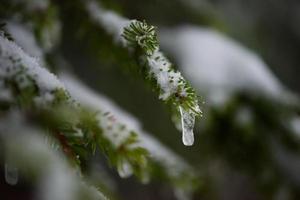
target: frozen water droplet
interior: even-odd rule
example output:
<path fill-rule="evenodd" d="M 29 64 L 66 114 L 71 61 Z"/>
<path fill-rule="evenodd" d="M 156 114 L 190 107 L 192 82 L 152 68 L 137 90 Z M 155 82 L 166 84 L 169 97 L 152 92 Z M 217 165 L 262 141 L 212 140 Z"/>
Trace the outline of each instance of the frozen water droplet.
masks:
<path fill-rule="evenodd" d="M 132 175 L 133 171 L 131 166 L 128 162 L 127 160 L 124 160 L 120 161 L 118 166 L 117 169 L 119 174 L 121 178 L 127 178 Z"/>
<path fill-rule="evenodd" d="M 195 115 L 192 113 L 190 113 L 185 110 L 181 107 L 179 107 L 181 116 L 182 130 L 182 140 L 184 145 L 189 146 L 193 145 L 194 141 L 194 135 L 193 131 L 195 120 Z"/>
<path fill-rule="evenodd" d="M 11 165 L 7 163 L 5 165 L 5 179 L 8 184 L 12 185 L 16 185 L 18 181 L 18 169 L 12 165 Z"/>

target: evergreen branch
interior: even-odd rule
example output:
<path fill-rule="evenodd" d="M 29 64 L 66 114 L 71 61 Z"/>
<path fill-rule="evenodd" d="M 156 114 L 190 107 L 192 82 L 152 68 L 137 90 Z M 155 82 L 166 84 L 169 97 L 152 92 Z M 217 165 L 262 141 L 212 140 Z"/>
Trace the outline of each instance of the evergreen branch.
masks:
<path fill-rule="evenodd" d="M 68 147 L 72 149 L 78 155 L 82 155 L 81 151 L 89 153 L 98 146 L 108 158 L 113 166 L 119 169 L 123 169 L 122 165 L 131 165 L 134 174 L 140 176 L 143 171 L 147 172 L 145 163 L 147 159 L 147 151 L 140 147 L 133 147 L 137 140 L 135 133 L 126 129 L 129 134 L 125 135 L 117 145 L 114 136 L 121 133 L 122 127 L 127 127 L 119 123 L 115 123 L 110 115 L 102 114 L 97 119 L 92 112 L 82 108 L 71 98 L 64 86 L 54 75 L 48 72 L 45 68 L 41 68 L 34 58 L 30 57 L 14 43 L 0 36 L 0 81 L 1 95 L 4 91 L 8 94 L 6 98 L 0 98 L 0 104 L 4 103 L 10 105 L 9 107 L 16 105 L 22 109 L 30 110 L 35 117 L 35 122 L 51 130 L 54 134 L 58 132 L 64 135 L 68 142 Z"/>
<path fill-rule="evenodd" d="M 145 21 L 141 22 L 136 20 L 134 20 L 128 25 L 130 26 L 125 27 L 122 36 L 123 37 L 127 40 L 127 42 L 135 48 L 136 48 L 136 45 L 139 45 L 144 51 L 147 55 L 151 55 L 157 50 L 158 44 L 157 36 L 155 31 L 155 27 L 153 26 L 148 25 Z"/>
<path fill-rule="evenodd" d="M 185 117 L 182 121 L 183 137 L 184 139 L 188 135 L 193 137 L 193 128 L 195 119 L 195 117 L 203 115 L 198 103 L 198 97 L 195 91 L 186 80 L 182 77 L 181 73 L 175 70 L 172 63 L 168 60 L 160 50 L 154 26 L 148 25 L 145 21 L 131 20 L 131 21 L 122 17 L 117 14 L 103 9 L 93 1 L 92 1 L 87 4 L 87 9 L 89 12 L 90 16 L 110 34 L 114 36 L 118 42 L 122 43 L 128 50 L 130 52 L 134 51 L 133 59 L 136 59 L 140 66 L 140 68 L 146 68 L 145 77 L 148 78 L 151 83 L 155 83 L 154 88 L 159 92 L 159 98 L 171 105 L 176 107 L 177 112 L 180 112 L 182 118 Z M 193 145 L 193 138 L 188 140 L 182 140 L 185 145 Z"/>
<path fill-rule="evenodd" d="M 41 125 L 48 130 L 57 138 L 60 143 L 59 147 L 65 154 L 79 165 L 81 160 L 88 154 L 95 151 L 98 146 L 107 157 L 112 165 L 118 169 L 120 176 L 126 177 L 133 173 L 145 181 L 149 178 L 149 173 L 155 177 L 157 168 L 163 173 L 163 177 L 169 181 L 178 189 L 188 189 L 193 181 L 196 177 L 193 171 L 183 160 L 179 158 L 167 149 L 161 146 L 159 142 L 145 134 L 141 134 L 139 129 L 132 129 L 128 128 L 126 123 L 120 123 L 112 114 L 99 111 L 100 112 L 94 113 L 95 108 L 85 109 L 72 99 L 73 95 L 70 96 L 64 85 L 52 74 L 38 66 L 38 62 L 26 55 L 20 50 L 12 56 L 13 52 L 6 52 L 6 46 L 2 55 L 4 72 L 0 78 L 2 83 L 1 89 L 8 91 L 10 98 L 6 99 L 10 107 L 18 106 L 23 111 L 32 113 L 30 117 L 34 120 L 35 124 Z M 142 47 L 148 56 L 155 52 L 156 44 L 156 37 L 153 26 L 149 28 L 145 22 L 144 24 L 137 27 L 144 29 L 148 36 L 143 38 L 143 32 L 137 29 L 133 34 L 139 34 L 138 45 L 131 45 L 130 49 Z M 150 152 L 151 158 L 148 162 L 148 152 Z M 10 75 L 6 74 L 4 71 L 11 71 Z M 4 103 L 1 98 L 0 104 Z M 153 37 L 149 41 L 148 37 Z M 55 83 L 50 87 L 50 83 Z M 3 56 L 11 54 L 7 57 Z"/>
<path fill-rule="evenodd" d="M 14 166 L 27 178 L 31 178 L 30 180 L 36 182 L 43 187 L 38 187 L 38 198 L 43 200 L 50 199 L 79 200 L 108 200 L 103 193 L 94 187 L 87 184 L 82 177 L 79 177 L 76 168 L 72 167 L 62 155 L 45 142 L 44 137 L 45 133 L 37 128 L 30 125 L 26 122 L 24 114 L 15 110 L 5 114 L 0 122 L 0 139 L 4 147 L 5 153 L 5 157 L 9 160 L 10 164 Z M 15 126 L 7 126 L 7 124 L 13 125 Z M 39 177 L 33 179 L 32 177 Z"/>
<path fill-rule="evenodd" d="M 121 177 L 128 177 L 133 173 L 144 181 L 148 181 L 150 176 L 155 176 L 153 169 L 158 167 L 165 174 L 165 178 L 171 182 L 177 188 L 181 189 L 190 187 L 190 184 L 196 177 L 192 169 L 180 158 L 164 147 L 157 141 L 146 134 L 140 127 L 140 125 L 127 127 L 128 124 L 139 124 L 128 122 L 130 118 L 126 113 L 123 121 L 119 121 L 118 107 L 110 106 L 112 112 L 117 114 L 117 117 L 110 113 L 101 111 L 102 108 L 107 108 L 107 103 L 101 106 L 102 100 L 89 92 L 89 89 L 84 87 L 63 75 L 63 81 L 69 85 L 68 89 L 52 74 L 45 69 L 40 67 L 35 60 L 27 55 L 17 46 L 12 42 L 0 37 L 0 49 L 2 50 L 0 56 L 1 67 L 0 79 L 2 82 L 0 95 L 4 90 L 9 90 L 9 93 L 12 98 L 0 99 L 0 104 L 7 101 L 11 108 L 15 105 L 20 106 L 22 110 L 31 112 L 31 117 L 34 122 L 53 133 L 53 137 L 57 138 L 60 143 L 61 150 L 79 166 L 81 160 L 88 154 L 95 151 L 97 145 L 107 157 L 112 166 L 116 167 Z M 85 108 L 77 103 L 74 97 L 83 99 L 83 105 L 90 104 L 89 108 Z M 71 95 L 67 92 L 70 87 Z M 87 99 L 94 99 L 92 102 Z M 95 109 L 99 111 L 95 113 Z"/>
<path fill-rule="evenodd" d="M 185 190 L 189 187 L 195 186 L 197 181 L 195 181 L 197 176 L 194 170 L 185 160 L 178 156 L 173 152 L 158 141 L 144 130 L 143 131 L 142 126 L 139 121 L 128 113 L 124 111 L 116 105 L 109 99 L 103 96 L 98 93 L 95 93 L 87 87 L 83 85 L 80 81 L 71 75 L 66 73 L 60 75 L 61 80 L 65 82 L 69 91 L 71 95 L 75 98 L 84 106 L 86 106 L 91 109 L 97 109 L 104 108 L 112 113 L 113 113 L 113 118 L 121 123 L 126 125 L 137 134 L 138 138 L 138 144 L 144 148 L 149 152 L 151 162 L 147 164 L 153 169 L 158 168 L 162 171 L 166 179 L 176 188 Z M 152 172 L 151 176 L 155 177 L 157 173 Z M 126 134 L 121 129 L 121 134 Z M 118 141 L 120 139 L 114 138 Z"/>

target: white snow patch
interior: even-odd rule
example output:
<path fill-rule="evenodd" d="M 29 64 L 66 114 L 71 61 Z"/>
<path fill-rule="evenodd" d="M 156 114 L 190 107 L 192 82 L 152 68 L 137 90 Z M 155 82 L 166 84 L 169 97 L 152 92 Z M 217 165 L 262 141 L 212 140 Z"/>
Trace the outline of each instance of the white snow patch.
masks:
<path fill-rule="evenodd" d="M 65 84 L 72 97 L 79 102 L 84 106 L 96 111 L 101 112 L 97 115 L 100 122 L 100 127 L 102 127 L 104 131 L 106 138 L 110 140 L 116 147 L 120 146 L 131 134 L 131 130 L 135 130 L 139 125 L 137 121 L 130 115 L 114 105 L 109 99 L 101 95 L 96 93 L 84 85 L 67 73 L 60 74 L 61 79 Z M 122 124 L 120 123 L 126 124 L 126 128 L 121 128 Z"/>
<path fill-rule="evenodd" d="M 10 21 L 10 22 L 7 23 L 5 27 L 7 30 L 11 35 L 16 43 L 17 44 L 27 53 L 31 56 L 36 58 L 39 62 L 43 61 L 43 54 L 44 54 L 42 50 L 38 45 L 34 36 L 33 31 L 29 26 L 24 26 L 26 25 L 15 22 Z"/>
<path fill-rule="evenodd" d="M 13 100 L 13 97 L 10 90 L 7 88 L 5 86 L 4 80 L 0 80 L 0 101 L 9 101 Z"/>
<path fill-rule="evenodd" d="M 145 58 L 149 66 L 149 76 L 155 78 L 160 89 L 159 99 L 166 100 L 173 95 L 177 94 L 179 97 L 186 97 L 187 93 L 187 89 L 185 88 L 184 79 L 181 75 L 181 73 L 172 69 L 172 65 L 159 49 L 158 47 L 152 52 L 145 53 Z M 122 36 L 125 27 L 129 27 L 131 23 L 136 23 L 136 20 L 129 20 L 120 16 L 114 12 L 103 10 L 95 1 L 91 1 L 85 5 L 92 18 L 104 28 L 110 34 L 114 36 L 116 41 L 121 43 L 130 49 L 127 41 Z M 191 103 L 195 112 L 201 113 L 198 103 L 197 99 L 196 99 Z M 137 40 L 138 44 L 144 47 L 142 41 L 146 35 L 141 36 L 136 36 L 135 40 Z M 189 118 L 190 119 L 194 118 L 193 112 Z M 182 123 L 183 127 L 186 126 Z M 184 132 L 183 135 L 187 135 Z M 185 115 L 185 120 L 187 117 Z"/>
<path fill-rule="evenodd" d="M 179 83 L 180 80 L 183 80 L 183 78 L 180 73 L 181 72 L 176 72 L 171 68 L 171 64 L 163 54 L 158 50 L 156 50 L 152 55 L 148 56 L 147 57 L 148 62 L 149 66 L 149 74 L 153 74 L 158 84 L 162 91 L 161 90 L 160 99 L 165 100 L 172 95 L 178 91 Z M 183 87 L 183 91 L 181 92 L 185 92 Z"/>
<path fill-rule="evenodd" d="M 124 39 L 121 35 L 123 32 L 124 27 L 128 26 L 131 22 L 131 20 L 129 20 L 111 11 L 106 10 L 101 8 L 98 2 L 94 1 L 90 1 L 85 4 L 89 13 L 93 20 L 101 25 L 109 34 L 113 35 L 116 41 L 125 44 L 126 41 Z"/>
<path fill-rule="evenodd" d="M 161 43 L 164 49 L 173 56 L 178 63 L 184 73 L 187 77 L 198 90 L 207 94 L 207 102 L 214 104 L 222 104 L 228 100 L 233 93 L 244 91 L 251 92 L 251 93 L 280 99 L 285 98 L 286 93 L 283 93 L 284 89 L 276 77 L 271 72 L 261 58 L 252 52 L 233 40 L 212 29 L 193 26 L 183 26 L 175 29 L 166 29 L 160 32 Z"/>
<path fill-rule="evenodd" d="M 38 185 L 37 190 L 37 199 L 46 200 L 60 199 L 63 200 L 78 200 L 82 198 L 82 193 L 89 194 L 90 200 L 102 199 L 106 199 L 103 194 L 89 186 L 86 185 L 78 176 L 74 168 L 71 167 L 61 153 L 52 149 L 50 146 L 45 143 L 43 136 L 44 134 L 39 130 L 26 124 L 25 123 L 25 118 L 23 118 L 21 113 L 17 111 L 12 111 L 0 121 L 0 136 L 4 144 L 6 155 L 23 174 L 32 178 L 33 174 L 36 179 Z"/>
<path fill-rule="evenodd" d="M 46 69 L 41 67 L 36 59 L 32 57 L 27 54 L 17 45 L 13 42 L 8 40 L 2 36 L 0 36 L 0 80 L 11 79 L 15 80 L 19 86 L 19 87 L 24 88 L 30 84 L 28 77 L 33 80 L 34 80 L 38 87 L 40 92 L 40 98 L 51 99 L 51 94 L 54 90 L 59 88 L 64 89 L 64 85 L 59 81 L 55 75 L 51 73 Z"/>
<path fill-rule="evenodd" d="M 113 101 L 102 95 L 93 91 L 85 86 L 78 80 L 73 76 L 67 73 L 61 73 L 59 77 L 65 84 L 68 90 L 73 97 L 78 100 L 81 104 L 89 107 L 92 109 L 107 112 L 111 112 L 116 121 L 120 123 L 125 125 L 129 130 L 132 130 L 139 135 L 139 145 L 144 148 L 148 150 L 152 158 L 163 165 L 167 169 L 167 173 L 171 176 L 179 176 L 181 172 L 186 171 L 191 172 L 189 165 L 180 157 L 178 156 L 169 149 L 162 144 L 156 139 L 145 131 L 139 121 L 135 117 L 118 107 Z M 128 134 L 118 130 L 117 134 L 124 134 L 124 136 L 118 136 L 122 138 L 127 138 Z M 126 172 L 131 170 L 125 166 Z"/>

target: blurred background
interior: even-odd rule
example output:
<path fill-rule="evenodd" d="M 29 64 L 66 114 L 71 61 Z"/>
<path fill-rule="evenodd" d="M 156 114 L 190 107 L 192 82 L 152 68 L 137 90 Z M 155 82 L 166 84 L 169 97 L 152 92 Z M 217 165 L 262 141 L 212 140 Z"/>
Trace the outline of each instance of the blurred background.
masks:
<path fill-rule="evenodd" d="M 63 55 L 77 77 L 97 91 L 109 97 L 117 104 L 140 120 L 144 128 L 181 156 L 196 169 L 199 174 L 200 186 L 191 199 L 250 200 L 270 199 L 279 200 L 300 199 L 300 124 L 298 96 L 300 92 L 300 56 L 300 0 L 254 0 L 250 1 L 232 0 L 101 0 L 104 6 L 117 12 L 130 19 L 144 20 L 156 26 L 163 51 L 190 82 L 200 96 L 203 117 L 197 120 L 194 145 L 190 147 L 184 146 L 181 141 L 181 133 L 175 127 L 171 119 L 169 111 L 164 104 L 158 101 L 156 96 L 139 75 L 118 66 L 120 61 L 115 60 L 105 42 L 106 38 L 94 39 L 95 34 L 85 34 L 79 26 L 82 17 L 72 2 L 55 0 L 53 4 L 58 7 L 61 24 L 61 39 L 57 48 Z M 113 188 L 121 199 L 145 199 L 176 199 L 168 185 L 155 181 L 148 185 L 140 184 L 135 178 L 121 179 L 100 159 L 106 171 L 113 176 Z M 7 194 L 7 199 L 31 199 L 31 187 L 21 181 L 17 186 L 11 187 L 6 184 L 2 175 L 0 181 L 0 197 Z M 100 42 L 102 47 L 96 50 L 87 50 L 89 45 L 95 41 Z M 81 37 L 81 34 L 91 37 Z"/>

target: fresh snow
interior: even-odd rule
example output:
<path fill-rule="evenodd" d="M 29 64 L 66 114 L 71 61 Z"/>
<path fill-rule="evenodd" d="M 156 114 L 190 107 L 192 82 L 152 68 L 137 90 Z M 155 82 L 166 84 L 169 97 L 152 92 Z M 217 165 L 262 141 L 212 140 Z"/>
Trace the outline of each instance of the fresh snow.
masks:
<path fill-rule="evenodd" d="M 46 69 L 40 66 L 37 60 L 26 53 L 17 45 L 13 42 L 9 40 L 2 36 L 0 36 L 0 80 L 11 79 L 16 81 L 20 88 L 24 88 L 30 84 L 28 76 L 33 80 L 34 80 L 36 84 L 39 89 L 40 94 L 39 98 L 47 100 L 52 100 L 52 92 L 56 89 L 60 89 L 58 88 L 64 89 L 63 84 L 59 81 L 55 75 L 51 73 Z"/>
<path fill-rule="evenodd" d="M 158 46 L 154 52 L 149 54 L 145 55 L 145 57 L 149 66 L 149 75 L 155 78 L 160 89 L 160 94 L 159 99 L 166 100 L 177 92 L 181 92 L 178 95 L 184 98 L 187 94 L 186 88 L 184 88 L 184 79 L 181 75 L 181 73 L 172 69 L 172 65 L 160 50 Z M 122 36 L 125 27 L 129 27 L 130 23 L 134 23 L 134 20 L 129 20 L 120 16 L 113 12 L 102 9 L 95 1 L 90 1 L 92 2 L 87 3 L 87 9 L 94 20 L 98 23 L 110 34 L 114 36 L 116 41 L 124 44 L 125 46 L 128 45 Z M 190 145 L 192 144 L 193 131 L 187 131 L 187 127 L 194 129 L 189 125 L 194 124 L 195 117 L 193 113 L 188 111 L 184 112 L 184 116 L 182 116 L 183 138 L 184 139 L 183 143 Z M 195 112 L 201 113 L 197 99 L 193 104 Z M 138 43 L 142 39 L 137 38 Z M 186 142 L 188 138 L 189 142 Z M 185 136 L 189 135 L 189 137 Z"/>
<path fill-rule="evenodd" d="M 128 26 L 131 22 L 131 20 L 129 20 L 111 11 L 106 10 L 101 8 L 98 2 L 94 1 L 90 1 L 86 3 L 87 10 L 88 10 L 90 15 L 95 22 L 100 24 L 109 34 L 113 35 L 116 41 L 125 44 L 125 39 L 121 36 L 123 32 L 124 27 Z"/>
<path fill-rule="evenodd" d="M 113 101 L 102 95 L 98 93 L 97 94 L 86 86 L 73 76 L 68 73 L 61 73 L 59 77 L 65 84 L 67 89 L 70 93 L 72 97 L 83 105 L 88 107 L 94 110 L 105 112 L 110 112 L 113 117 L 115 121 L 126 126 L 126 129 L 135 131 L 139 137 L 139 145 L 149 151 L 152 158 L 158 162 L 163 164 L 170 176 L 178 176 L 180 172 L 187 171 L 191 172 L 187 163 L 181 158 L 176 155 L 170 150 L 162 144 L 156 139 L 145 131 L 139 121 L 134 117 L 130 114 L 118 107 Z M 113 136 L 110 140 L 116 140 L 120 142 L 114 143 L 119 146 L 123 140 L 128 136 L 128 132 L 118 131 L 114 138 Z M 121 170 L 121 175 L 127 176 L 131 169 L 125 164 Z M 109 132 L 105 133 L 107 137 L 112 137 L 107 134 L 112 134 Z"/>
<path fill-rule="evenodd" d="M 106 199 L 103 194 L 85 183 L 79 178 L 78 173 L 75 168 L 71 167 L 66 159 L 60 152 L 53 149 L 45 143 L 44 136 L 46 135 L 39 130 L 26 124 L 26 120 L 20 112 L 15 110 L 11 112 L 0 121 L 0 137 L 4 144 L 5 151 L 7 158 L 10 158 L 10 162 L 15 166 L 17 166 L 20 171 L 25 172 L 24 175 L 28 174 L 36 177 L 35 181 L 37 181 L 37 193 L 36 195 L 37 199 L 46 200 L 60 199 L 67 200 L 77 200 L 81 199 L 82 195 L 88 195 L 85 199 L 95 200 Z M 14 175 L 16 169 L 9 166 L 8 169 L 13 169 L 13 174 L 8 176 Z M 9 181 L 15 181 L 15 179 L 5 179 Z M 6 125 L 10 123 L 10 127 Z"/>
<path fill-rule="evenodd" d="M 99 94 L 97 94 L 74 78 L 72 75 L 65 73 L 60 74 L 60 78 L 65 84 L 68 91 L 72 97 L 84 106 L 89 108 L 93 110 L 99 111 L 98 117 L 100 122 L 100 126 L 104 131 L 104 135 L 117 147 L 121 145 L 130 135 L 131 131 L 130 129 L 134 129 L 139 126 L 135 119 L 128 114 L 123 111 L 119 108 L 114 106 L 109 99 Z M 125 129 L 119 129 L 123 125 L 118 122 L 120 122 L 127 125 Z M 117 114 L 117 116 L 114 115 Z"/>
<path fill-rule="evenodd" d="M 9 21 L 6 25 L 5 27 L 14 40 L 15 43 L 22 48 L 25 52 L 31 56 L 36 58 L 39 62 L 43 61 L 43 56 L 44 52 L 42 50 L 38 45 L 32 30 L 29 26 L 26 26 L 17 22 Z"/>
<path fill-rule="evenodd" d="M 167 100 L 171 96 L 180 91 L 179 96 L 182 97 L 187 97 L 187 92 L 185 87 L 184 89 L 184 79 L 179 71 L 172 70 L 172 65 L 169 61 L 159 49 L 156 49 L 152 55 L 147 55 L 147 59 L 149 67 L 149 74 L 152 74 L 155 78 L 161 90 L 160 99 Z M 182 136 L 182 140 L 184 145 L 189 146 L 193 145 L 194 141 L 194 135 L 193 131 L 195 120 L 195 113 L 189 110 L 185 110 L 179 105 L 179 111 L 181 116 Z M 194 105 L 194 110 L 198 113 L 202 113 L 198 104 L 198 100 L 196 98 Z"/>
<path fill-rule="evenodd" d="M 211 104 L 222 104 L 228 100 L 235 92 L 249 92 L 260 95 L 282 99 L 288 94 L 284 92 L 284 89 L 278 80 L 272 73 L 260 57 L 238 43 L 222 34 L 212 29 L 193 26 L 182 26 L 174 29 L 166 29 L 160 32 L 160 41 L 163 48 L 174 57 L 183 72 L 191 82 L 201 93 L 204 92 L 207 96 L 205 97 L 207 102 Z"/>
<path fill-rule="evenodd" d="M 152 55 L 148 56 L 147 57 L 148 62 L 149 66 L 149 73 L 154 75 L 155 79 L 156 79 L 158 84 L 162 91 L 161 90 L 160 99 L 165 100 L 178 91 L 179 83 L 180 80 L 183 80 L 183 78 L 180 73 L 181 72 L 176 72 L 171 68 L 171 64 L 163 54 L 163 53 L 158 50 L 156 50 Z M 186 91 L 182 91 L 183 93 Z"/>

